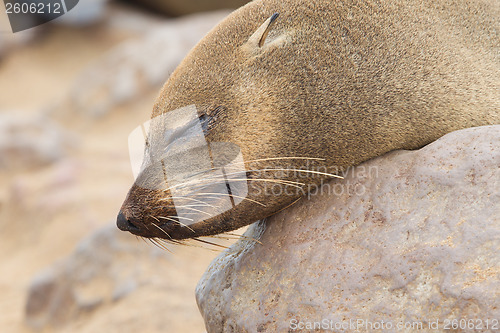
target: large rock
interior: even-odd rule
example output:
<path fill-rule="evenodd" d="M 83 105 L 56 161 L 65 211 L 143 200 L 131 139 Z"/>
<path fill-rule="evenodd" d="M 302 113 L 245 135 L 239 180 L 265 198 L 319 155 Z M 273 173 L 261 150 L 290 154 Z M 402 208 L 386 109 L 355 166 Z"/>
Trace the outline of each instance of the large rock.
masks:
<path fill-rule="evenodd" d="M 208 332 L 310 332 L 319 325 L 326 331 L 351 332 L 382 331 L 391 332 L 414 332 L 422 325 L 421 331 L 436 332 L 459 327 L 456 331 L 493 331 L 492 324 L 499 328 L 500 307 L 500 126 L 487 126 L 456 131 L 417 151 L 395 151 L 350 169 L 343 180 L 334 180 L 324 185 L 320 193 L 302 201 L 262 223 L 254 225 L 247 232 L 248 236 L 258 238 L 262 244 L 241 241 L 214 260 L 197 286 L 196 295 Z"/>

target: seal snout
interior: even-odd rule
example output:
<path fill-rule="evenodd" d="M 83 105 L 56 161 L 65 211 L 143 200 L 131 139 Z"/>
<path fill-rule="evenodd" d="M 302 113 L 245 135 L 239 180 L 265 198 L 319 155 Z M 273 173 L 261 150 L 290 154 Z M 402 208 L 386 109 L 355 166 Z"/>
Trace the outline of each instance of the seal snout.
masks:
<path fill-rule="evenodd" d="M 123 212 L 120 211 L 117 217 L 117 226 L 120 230 L 124 231 L 135 232 L 139 232 L 140 229 L 129 220 L 127 219 L 123 213 Z"/>

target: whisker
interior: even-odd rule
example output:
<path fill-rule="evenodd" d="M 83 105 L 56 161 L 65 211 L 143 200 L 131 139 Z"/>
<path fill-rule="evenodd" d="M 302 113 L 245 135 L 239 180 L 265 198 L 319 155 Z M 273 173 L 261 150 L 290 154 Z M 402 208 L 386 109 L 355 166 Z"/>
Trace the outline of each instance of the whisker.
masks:
<path fill-rule="evenodd" d="M 172 189 L 181 188 L 181 189 L 189 186 L 190 183 L 197 183 L 201 180 L 198 178 L 196 178 L 192 180 L 188 180 L 174 185 L 170 186 L 163 190 L 164 191 L 171 191 Z M 193 178 L 192 175 L 191 178 Z"/>
<path fill-rule="evenodd" d="M 250 163 L 257 162 L 275 160 L 291 160 L 295 159 L 304 160 L 312 160 L 323 161 L 327 160 L 323 158 L 303 157 L 275 157 L 271 158 L 267 158 L 257 159 L 240 162 L 231 163 L 228 165 L 235 164 Z"/>
<path fill-rule="evenodd" d="M 296 159 L 301 160 L 310 160 L 323 161 L 327 160 L 323 158 L 301 157 L 275 157 L 273 158 L 267 158 L 257 159 L 239 162 L 229 163 L 228 164 L 223 166 L 222 168 L 230 168 L 234 165 L 238 165 L 247 163 L 251 163 L 264 161 L 279 160 L 292 160 Z M 198 175 L 204 173 L 217 170 L 221 168 L 222 167 L 216 167 L 218 168 L 213 167 L 215 168 L 211 168 L 203 170 L 191 174 L 187 177 L 193 177 Z M 247 170 L 243 170 L 240 172 L 244 172 Z"/>
<path fill-rule="evenodd" d="M 236 238 L 241 238 L 254 241 L 262 245 L 264 244 L 257 239 L 252 237 L 251 237 L 243 235 L 236 234 L 227 232 L 223 234 L 238 237 Z M 213 237 L 212 235 L 211 237 Z"/>
<path fill-rule="evenodd" d="M 187 239 L 187 241 L 182 243 L 182 245 L 184 245 L 197 248 L 201 248 L 216 252 L 220 252 L 220 250 L 209 247 L 204 246 L 203 244 L 199 245 L 200 244 L 194 243 L 191 241 L 194 239 Z"/>
<path fill-rule="evenodd" d="M 160 238 L 156 238 L 156 241 L 161 243 L 165 245 L 165 246 L 174 244 L 175 245 L 188 245 L 182 240 L 169 240 Z"/>
<path fill-rule="evenodd" d="M 283 185 L 292 186 L 296 187 L 300 189 L 301 187 L 299 186 L 305 186 L 305 184 L 303 183 L 293 181 L 283 180 L 272 179 L 258 178 L 246 178 L 240 179 L 232 178 L 227 180 L 224 180 L 224 183 L 219 179 L 215 178 L 206 178 L 208 179 L 203 179 L 208 181 L 211 180 L 219 180 L 219 182 L 214 182 L 206 184 L 203 184 L 196 187 L 191 187 L 191 189 L 193 189 L 207 187 L 210 185 L 217 184 L 221 184 L 227 183 L 225 182 L 242 181 L 258 181 L 267 182 L 278 183 Z"/>
<path fill-rule="evenodd" d="M 160 218 L 168 220 L 176 223 L 187 228 L 194 233 L 195 233 L 195 231 L 187 225 L 183 223 L 172 218 L 160 216 L 157 217 Z"/>
<path fill-rule="evenodd" d="M 157 238 L 153 238 L 155 239 L 150 239 L 152 243 L 160 248 L 165 250 L 171 253 L 174 253 L 168 249 L 163 243 L 159 242 Z"/>
<path fill-rule="evenodd" d="M 244 237 L 241 235 L 232 235 L 224 233 L 221 234 L 208 236 L 211 238 L 221 239 L 224 240 L 228 241 L 235 240 L 239 240 L 243 239 L 249 241 L 251 240 L 257 242 L 262 245 L 263 244 L 259 241 L 255 239 L 248 237 Z"/>
<path fill-rule="evenodd" d="M 171 197 L 163 199 L 162 199 L 159 201 L 164 201 L 172 199 L 175 199 L 180 200 L 178 199 L 185 200 L 189 200 L 201 203 L 213 208 L 218 208 L 202 200 L 197 200 L 199 199 L 192 198 L 188 196 L 184 196 L 186 197 Z M 176 206 L 172 207 L 173 208 Z M 161 205 L 160 207 L 162 207 Z"/>
<path fill-rule="evenodd" d="M 321 175 L 322 175 L 334 178 L 338 178 L 343 179 L 344 177 L 337 175 L 324 172 L 309 170 L 300 169 L 284 168 L 267 168 L 269 169 L 265 169 L 247 170 L 250 171 L 290 171 L 306 173 Z"/>
<path fill-rule="evenodd" d="M 231 178 L 230 181 L 255 181 L 270 182 L 277 183 L 285 185 L 294 186 L 298 188 L 302 188 L 299 186 L 305 186 L 305 184 L 303 183 L 292 181 L 284 180 L 268 179 L 262 178 L 234 179 Z"/>
<path fill-rule="evenodd" d="M 216 207 L 207 203 L 203 204 L 205 205 L 197 204 L 199 205 L 176 205 L 176 208 L 195 207 L 208 207 L 219 208 L 221 207 Z"/>
<path fill-rule="evenodd" d="M 187 196 L 177 197 L 169 196 L 171 197 L 161 199 L 158 201 L 165 201 L 175 199 L 189 200 L 198 202 L 202 203 L 206 203 L 204 201 L 192 198 Z"/>
<path fill-rule="evenodd" d="M 186 227 L 187 228 L 194 233 L 196 232 L 192 229 L 192 228 L 185 224 L 179 221 L 176 222 L 182 226 Z"/>
<path fill-rule="evenodd" d="M 187 209 L 195 211 L 201 213 L 208 215 L 210 218 L 212 215 L 210 213 L 203 211 L 190 207 L 181 207 L 183 208 L 187 208 Z"/>
<path fill-rule="evenodd" d="M 276 157 L 272 158 L 265 158 L 239 162 L 230 163 L 222 168 L 231 169 L 231 166 L 235 165 L 265 161 L 278 160 L 308 160 L 325 161 L 325 158 L 301 157 Z M 193 177 L 207 172 L 214 171 L 221 168 L 210 168 L 205 170 L 199 171 L 188 176 L 189 177 Z M 189 181 L 168 187 L 165 191 L 171 189 L 183 186 L 189 184 Z M 310 173 L 319 174 L 332 177 L 341 177 L 336 175 L 327 173 L 323 173 L 318 171 L 314 172 L 315 171 L 310 171 Z M 294 171 L 307 172 L 307 170 L 295 169 L 268 169 L 267 172 L 272 170 L 276 171 L 281 170 L 287 170 Z M 258 169 L 254 170 L 243 170 L 236 172 L 241 173 L 251 171 L 261 171 Z M 199 181 L 199 179 L 195 179 L 197 180 L 192 181 Z"/>
<path fill-rule="evenodd" d="M 202 204 L 204 205 L 170 205 L 154 206 L 153 209 L 158 208 L 174 208 L 176 209 L 186 207 L 210 207 L 215 209 L 219 209 L 222 207 L 210 204 L 201 200 L 196 200 Z M 194 195 L 198 193 L 190 193 L 192 194 L 187 194 L 190 195 Z M 216 198 L 211 198 L 214 199 L 218 199 Z"/>
<path fill-rule="evenodd" d="M 148 217 L 150 217 L 154 219 L 159 223 L 162 223 L 157 219 L 159 218 L 154 217 L 156 216 L 148 215 Z"/>
<path fill-rule="evenodd" d="M 167 245 L 176 244 L 180 245 L 184 245 L 184 242 L 182 240 L 168 239 L 159 238 L 155 238 L 156 241 L 159 242 L 163 243 Z"/>
<path fill-rule="evenodd" d="M 224 233 L 221 234 L 211 235 L 207 237 L 214 238 L 228 240 L 233 240 L 242 238 L 236 235 L 228 235 Z"/>
<path fill-rule="evenodd" d="M 274 213 L 273 214 L 273 215 L 278 213 L 290 207 L 296 203 L 303 198 L 301 197 L 297 199 L 290 204 Z"/>
<path fill-rule="evenodd" d="M 305 184 L 298 182 L 288 180 L 280 179 L 259 178 L 231 178 L 225 179 L 224 177 L 224 181 L 226 182 L 230 182 L 234 180 L 237 181 L 261 181 L 276 182 L 285 184 L 287 183 L 299 185 L 305 185 Z M 208 180 L 219 179 L 221 178 L 208 178 Z"/>
<path fill-rule="evenodd" d="M 177 223 L 178 221 L 172 218 L 168 217 L 158 216 L 159 219 L 164 219 Z"/>
<path fill-rule="evenodd" d="M 172 239 L 170 235 L 159 226 L 153 223 L 154 226 L 165 234 L 170 239 Z"/>
<path fill-rule="evenodd" d="M 329 173 L 311 170 L 304 169 L 284 168 L 267 168 L 263 169 L 253 169 L 242 171 L 232 172 L 221 175 L 214 176 L 212 179 L 216 177 L 220 178 L 224 177 L 225 180 L 227 176 L 240 174 L 246 172 L 252 172 L 273 171 L 291 171 L 305 173 L 313 174 L 322 175 L 334 178 L 339 178 L 343 179 L 344 177 L 337 175 Z M 228 178 L 227 181 L 231 181 L 231 178 Z"/>
<path fill-rule="evenodd" d="M 250 201 L 260 205 L 264 207 L 266 207 L 266 205 L 259 202 L 255 200 L 249 198 L 236 195 L 232 194 L 220 193 L 206 193 L 206 194 L 222 196 L 227 196 L 225 195 L 231 196 L 237 198 L 241 198 L 241 199 Z M 196 193 L 191 195 L 197 195 L 199 196 L 205 194 L 205 192 L 201 193 Z"/>
<path fill-rule="evenodd" d="M 180 199 L 184 200 L 184 199 L 198 202 L 203 204 L 206 206 L 214 208 L 220 208 L 220 207 L 212 205 L 202 200 L 195 199 L 190 197 L 192 195 L 191 193 L 187 195 L 182 197 L 170 197 L 158 200 L 161 201 L 166 201 L 172 199 Z M 154 208 L 161 208 L 163 207 L 174 208 L 177 206 L 173 205 L 175 206 L 157 206 Z M 211 199 L 215 199 L 217 198 L 213 198 Z"/>
<path fill-rule="evenodd" d="M 207 244 L 219 247 L 226 249 L 228 248 L 228 247 L 218 244 L 203 240 L 202 240 L 198 238 L 192 238 L 193 240 Z"/>
<path fill-rule="evenodd" d="M 178 216 L 167 216 L 170 217 L 177 217 L 179 219 L 185 219 L 190 221 L 194 221 L 195 220 L 190 218 Z"/>
<path fill-rule="evenodd" d="M 197 207 L 210 207 L 216 209 L 221 209 L 221 206 L 218 205 L 216 206 L 208 204 L 206 205 L 201 206 L 197 205 L 179 205 L 175 206 L 176 210 L 178 210 L 184 208 Z"/>
<path fill-rule="evenodd" d="M 148 241 L 155 246 L 160 247 L 152 240 L 154 239 L 148 238 Z"/>

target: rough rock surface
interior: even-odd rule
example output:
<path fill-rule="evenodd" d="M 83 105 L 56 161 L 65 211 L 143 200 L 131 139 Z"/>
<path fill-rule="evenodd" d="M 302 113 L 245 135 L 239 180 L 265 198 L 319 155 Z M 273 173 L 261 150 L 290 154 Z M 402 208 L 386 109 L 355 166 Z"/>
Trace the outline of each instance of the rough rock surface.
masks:
<path fill-rule="evenodd" d="M 314 322 L 320 322 L 326 331 L 351 332 L 383 331 L 388 332 L 415 332 L 423 324 L 421 331 L 431 332 L 444 331 L 447 319 L 451 330 L 454 319 L 473 319 L 472 326 L 456 331 L 476 331 L 481 326 L 485 332 L 487 322 L 500 318 L 500 132 L 498 125 L 456 131 L 417 151 L 396 151 L 362 164 L 346 173 L 344 180 L 333 180 L 322 187 L 323 192 L 302 201 L 262 223 L 254 225 L 247 231 L 247 235 L 259 238 L 262 244 L 240 241 L 214 260 L 197 286 L 197 302 L 209 332 L 267 332 L 314 331 Z"/>

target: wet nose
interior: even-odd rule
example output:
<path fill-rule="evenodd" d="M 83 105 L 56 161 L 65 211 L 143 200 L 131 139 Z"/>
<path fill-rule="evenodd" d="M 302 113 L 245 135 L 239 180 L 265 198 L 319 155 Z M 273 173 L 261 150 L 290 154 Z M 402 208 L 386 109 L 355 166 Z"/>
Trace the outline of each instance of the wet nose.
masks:
<path fill-rule="evenodd" d="M 124 231 L 128 231 L 130 232 L 135 231 L 139 231 L 139 228 L 130 222 L 121 211 L 120 211 L 117 217 L 117 226 L 120 230 Z"/>

